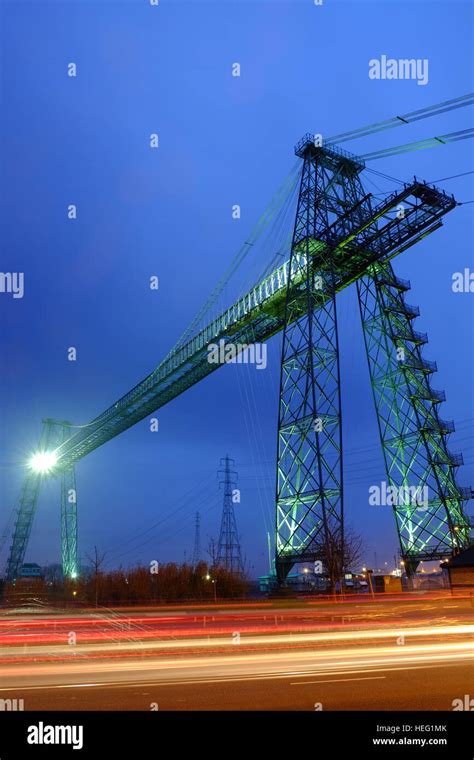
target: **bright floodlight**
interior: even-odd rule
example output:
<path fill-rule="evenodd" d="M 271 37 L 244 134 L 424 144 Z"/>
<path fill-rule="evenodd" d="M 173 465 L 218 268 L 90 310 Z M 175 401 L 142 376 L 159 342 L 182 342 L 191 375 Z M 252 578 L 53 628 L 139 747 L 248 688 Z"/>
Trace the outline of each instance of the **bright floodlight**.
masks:
<path fill-rule="evenodd" d="M 32 457 L 30 461 L 30 465 L 36 472 L 41 473 L 47 473 L 56 465 L 57 461 L 57 457 L 55 452 L 38 452 Z"/>

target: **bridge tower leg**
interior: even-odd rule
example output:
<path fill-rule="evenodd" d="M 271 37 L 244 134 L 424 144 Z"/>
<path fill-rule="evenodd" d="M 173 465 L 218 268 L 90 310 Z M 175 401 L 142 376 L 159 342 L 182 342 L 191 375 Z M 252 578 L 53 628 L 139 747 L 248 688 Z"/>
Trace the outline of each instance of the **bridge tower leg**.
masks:
<path fill-rule="evenodd" d="M 73 579 L 78 577 L 79 573 L 77 550 L 78 545 L 77 528 L 77 495 L 75 469 L 73 465 L 62 470 L 60 475 L 61 481 L 61 556 L 63 577 Z M 70 428 L 70 424 L 66 422 L 57 422 L 61 427 L 62 438 L 61 443 L 65 442 L 69 436 Z"/>
<path fill-rule="evenodd" d="M 79 572 L 77 554 L 77 497 L 75 473 L 74 465 L 64 471 L 61 475 L 61 553 L 63 577 L 74 578 L 78 578 Z"/>
<path fill-rule="evenodd" d="M 339 355 L 333 256 L 332 248 L 323 262 L 314 267 L 313 260 L 321 249 L 331 224 L 356 206 L 363 194 L 357 175 L 357 169 L 342 157 L 327 156 L 309 141 L 295 152 L 304 160 L 289 264 L 281 362 L 277 454 L 276 495 L 276 571 L 278 580 L 282 584 L 294 563 L 316 560 L 338 547 L 342 563 L 344 530 L 343 519 L 342 448 Z"/>
<path fill-rule="evenodd" d="M 7 564 L 6 573 L 7 580 L 12 581 L 16 580 L 23 563 L 30 536 L 42 484 L 50 477 L 59 475 L 53 469 L 49 472 L 37 472 L 31 471 L 27 474 L 21 492 L 16 516 L 13 539 Z M 77 499 L 74 466 L 61 472 L 61 551 L 63 575 L 74 578 L 78 575 L 77 550 Z M 53 451 L 67 438 L 66 434 L 70 427 L 69 423 L 45 418 L 37 452 L 48 452 Z"/>
<path fill-rule="evenodd" d="M 43 477 L 41 474 L 31 473 L 26 478 L 23 484 L 16 516 L 13 538 L 6 569 L 6 579 L 9 581 L 15 581 L 22 566 L 31 530 Z"/>
<path fill-rule="evenodd" d="M 31 531 L 41 487 L 47 474 L 31 471 L 26 476 L 20 496 L 19 503 L 16 515 L 13 539 L 7 564 L 6 573 L 7 580 L 12 581 L 16 580 L 23 563 Z M 56 432 L 51 422 L 45 420 L 43 426 L 38 446 L 37 452 L 50 451 L 56 438 Z"/>
<path fill-rule="evenodd" d="M 427 335 L 413 330 L 413 322 L 420 310 L 405 303 L 404 293 L 410 288 L 409 282 L 396 278 L 390 261 L 382 261 L 369 268 L 366 275 L 357 281 L 358 295 L 370 375 L 386 469 L 388 485 L 396 487 L 393 507 L 403 560 L 408 573 L 413 573 L 420 561 L 441 559 L 459 551 L 469 544 L 469 523 L 463 511 L 463 502 L 471 496 L 456 484 L 455 469 L 463 463 L 461 455 L 452 454 L 447 446 L 447 438 L 454 429 L 454 425 L 441 419 L 438 412 L 439 404 L 445 400 L 444 393 L 432 389 L 430 378 L 437 365 L 422 358 L 422 347 L 427 341 Z"/>

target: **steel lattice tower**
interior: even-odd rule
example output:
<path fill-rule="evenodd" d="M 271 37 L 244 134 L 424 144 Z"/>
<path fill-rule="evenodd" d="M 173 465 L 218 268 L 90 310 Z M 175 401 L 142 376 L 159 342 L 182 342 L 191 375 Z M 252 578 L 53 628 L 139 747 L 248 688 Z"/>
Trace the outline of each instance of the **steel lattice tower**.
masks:
<path fill-rule="evenodd" d="M 201 560 L 201 552 L 200 529 L 200 513 L 196 511 L 195 520 L 195 536 L 193 552 L 192 559 L 192 565 L 194 569 Z"/>
<path fill-rule="evenodd" d="M 342 280 L 349 284 L 356 281 L 370 375 L 389 485 L 418 489 L 428 486 L 429 502 L 421 509 L 417 503 L 397 504 L 394 510 L 402 553 L 408 573 L 413 572 L 421 560 L 440 559 L 469 544 L 469 524 L 461 505 L 470 495 L 457 485 L 454 474 L 463 459 L 450 453 L 446 440 L 455 427 L 439 418 L 438 407 L 445 394 L 431 389 L 430 378 L 437 365 L 422 358 L 421 348 L 428 338 L 412 328 L 419 310 L 405 303 L 404 294 L 411 285 L 395 276 L 389 258 L 440 226 L 439 217 L 454 207 L 435 189 L 416 181 L 399 193 L 394 212 L 390 196 L 381 208 L 373 208 L 371 196 L 365 194 L 359 175 L 365 163 L 335 146 L 320 147 L 309 134 L 294 149 L 304 161 L 289 266 L 281 363 L 276 492 L 276 566 L 278 578 L 283 581 L 294 563 L 320 558 L 326 548 L 338 541 L 342 558 L 344 529 L 342 466 L 341 403 L 336 298 Z M 413 226 L 426 230 L 413 240 L 408 239 Z"/>
<path fill-rule="evenodd" d="M 220 460 L 220 465 L 224 468 L 218 471 L 218 476 L 223 475 L 223 479 L 220 483 L 224 490 L 223 509 L 217 553 L 216 564 L 235 574 L 243 574 L 244 570 L 241 554 L 240 543 L 236 523 L 233 502 L 233 494 L 236 486 L 237 472 L 230 468 L 236 465 L 234 461 L 227 456 Z"/>
<path fill-rule="evenodd" d="M 54 471 L 41 473 L 31 471 L 24 482 L 16 517 L 14 539 L 8 562 L 6 574 L 9 580 L 15 580 L 19 574 L 30 535 L 34 516 L 41 488 L 46 478 L 53 476 L 60 478 L 61 504 L 61 554 L 63 577 L 76 578 L 79 572 L 77 554 L 77 497 L 74 465 L 66 467 L 58 473 Z M 70 423 L 47 418 L 43 422 L 43 427 L 37 453 L 53 451 L 65 441 L 70 428 Z"/>

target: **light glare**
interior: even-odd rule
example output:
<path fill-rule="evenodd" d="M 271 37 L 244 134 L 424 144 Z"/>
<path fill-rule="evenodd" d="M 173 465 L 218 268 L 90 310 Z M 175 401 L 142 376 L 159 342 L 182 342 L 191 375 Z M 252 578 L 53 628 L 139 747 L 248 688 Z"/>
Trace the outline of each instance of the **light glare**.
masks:
<path fill-rule="evenodd" d="M 30 461 L 30 465 L 32 469 L 39 473 L 47 473 L 56 465 L 57 461 L 57 457 L 55 452 L 48 452 L 39 452 L 34 455 L 33 456 Z"/>

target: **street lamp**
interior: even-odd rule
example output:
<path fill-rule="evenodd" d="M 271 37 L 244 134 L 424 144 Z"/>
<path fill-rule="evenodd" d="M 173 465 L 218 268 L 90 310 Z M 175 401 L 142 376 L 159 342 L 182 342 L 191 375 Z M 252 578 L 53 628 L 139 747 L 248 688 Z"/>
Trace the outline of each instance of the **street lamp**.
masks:
<path fill-rule="evenodd" d="M 36 472 L 42 474 L 50 472 L 57 463 L 58 459 L 56 453 L 53 451 L 41 451 L 35 453 L 31 458 L 28 465 Z"/>
<path fill-rule="evenodd" d="M 217 602 L 217 594 L 216 590 L 217 584 L 217 580 L 211 578 L 211 576 L 208 572 L 204 577 L 206 581 L 211 581 L 212 585 L 213 583 L 214 591 L 214 601 Z"/>

